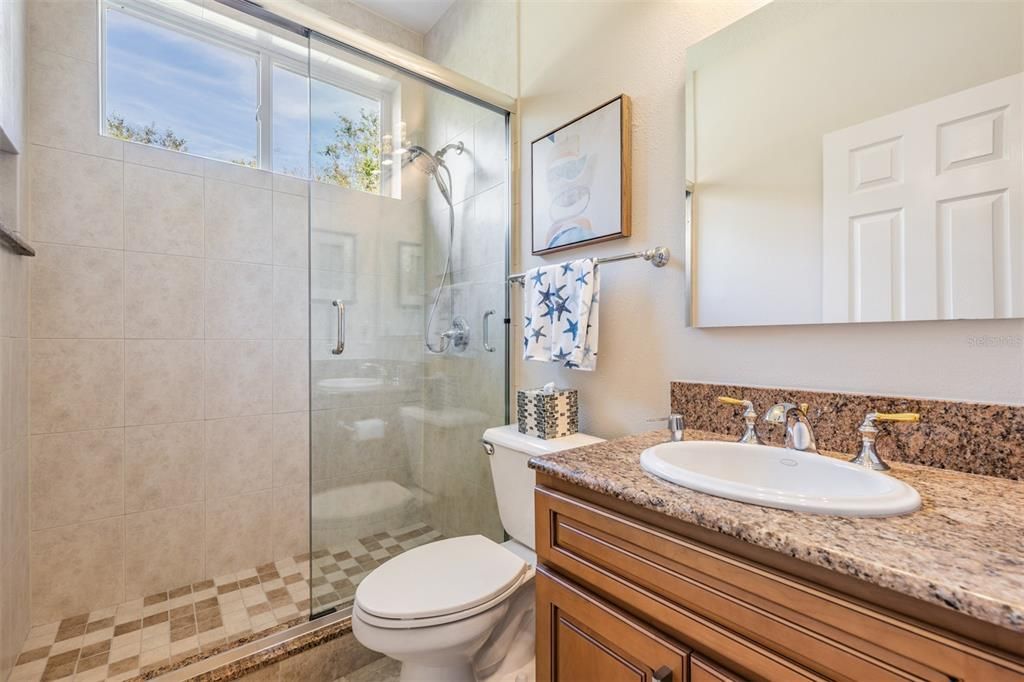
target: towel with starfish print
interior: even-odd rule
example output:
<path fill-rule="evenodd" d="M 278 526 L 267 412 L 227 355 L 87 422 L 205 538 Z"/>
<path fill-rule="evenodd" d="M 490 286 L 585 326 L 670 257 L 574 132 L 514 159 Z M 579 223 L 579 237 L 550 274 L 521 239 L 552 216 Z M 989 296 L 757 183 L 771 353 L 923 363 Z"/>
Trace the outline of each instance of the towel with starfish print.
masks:
<path fill-rule="evenodd" d="M 524 359 L 530 360 L 562 363 L 566 368 L 591 371 L 596 368 L 598 345 L 599 278 L 597 267 L 593 259 L 583 259 L 555 265 L 539 267 L 526 272 L 524 296 Z"/>

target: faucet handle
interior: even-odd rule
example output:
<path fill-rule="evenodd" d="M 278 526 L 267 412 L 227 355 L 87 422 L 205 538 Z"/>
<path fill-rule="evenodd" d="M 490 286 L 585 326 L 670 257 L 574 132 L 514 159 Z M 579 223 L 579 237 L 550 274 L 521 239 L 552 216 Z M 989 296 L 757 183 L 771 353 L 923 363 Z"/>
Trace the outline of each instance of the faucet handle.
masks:
<path fill-rule="evenodd" d="M 904 422 L 920 422 L 920 414 L 916 413 L 874 413 L 874 420 L 879 421 Z"/>
<path fill-rule="evenodd" d="M 742 443 L 763 445 L 763 442 L 757 433 L 756 429 L 757 413 L 750 400 L 743 400 L 725 396 L 719 396 L 718 401 L 726 405 L 741 406 L 746 408 L 742 415 L 745 423 L 745 429 L 743 435 L 739 438 L 738 442 Z"/>
<path fill-rule="evenodd" d="M 872 411 L 867 413 L 859 429 L 860 433 L 876 433 L 878 428 L 874 426 L 876 421 L 903 422 L 920 422 L 920 413 L 881 413 Z"/>
<path fill-rule="evenodd" d="M 875 421 L 906 422 L 920 422 L 920 415 L 916 413 L 880 413 L 871 411 L 867 413 L 859 429 L 862 439 L 861 451 L 850 462 L 878 471 L 885 471 L 891 468 L 878 454 L 875 445 L 875 441 L 878 429 L 875 425 Z"/>
<path fill-rule="evenodd" d="M 739 399 L 727 396 L 720 396 L 716 399 L 721 403 L 728 405 L 745 407 L 744 417 L 752 416 L 756 418 L 757 414 L 754 408 L 752 401 L 744 399 Z"/>

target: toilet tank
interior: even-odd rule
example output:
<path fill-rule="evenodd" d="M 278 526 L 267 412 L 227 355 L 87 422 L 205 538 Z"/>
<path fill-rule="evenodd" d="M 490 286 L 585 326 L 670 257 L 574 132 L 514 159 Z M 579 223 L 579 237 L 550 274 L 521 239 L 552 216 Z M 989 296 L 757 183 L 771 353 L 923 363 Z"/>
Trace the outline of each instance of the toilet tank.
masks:
<path fill-rule="evenodd" d="M 514 539 L 535 550 L 534 501 L 535 472 L 527 466 L 530 458 L 601 442 L 603 439 L 579 433 L 562 438 L 545 440 L 519 433 L 517 425 L 513 424 L 489 429 L 484 432 L 483 440 L 492 445 L 494 450 L 489 459 L 501 521 L 506 532 Z"/>

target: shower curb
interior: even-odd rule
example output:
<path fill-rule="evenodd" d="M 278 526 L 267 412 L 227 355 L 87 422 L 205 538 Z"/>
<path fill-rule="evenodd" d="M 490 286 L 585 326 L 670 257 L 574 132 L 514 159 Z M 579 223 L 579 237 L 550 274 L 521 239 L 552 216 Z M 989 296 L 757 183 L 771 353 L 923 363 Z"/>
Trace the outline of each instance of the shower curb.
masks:
<path fill-rule="evenodd" d="M 171 664 L 148 672 L 135 678 L 130 682 L 140 682 L 144 680 L 159 680 L 163 682 L 220 682 L 237 679 L 348 634 L 352 631 L 350 611 L 347 610 L 311 621 L 302 622 L 296 625 L 284 626 L 278 632 L 239 646 L 235 645 L 222 653 L 176 668 Z"/>

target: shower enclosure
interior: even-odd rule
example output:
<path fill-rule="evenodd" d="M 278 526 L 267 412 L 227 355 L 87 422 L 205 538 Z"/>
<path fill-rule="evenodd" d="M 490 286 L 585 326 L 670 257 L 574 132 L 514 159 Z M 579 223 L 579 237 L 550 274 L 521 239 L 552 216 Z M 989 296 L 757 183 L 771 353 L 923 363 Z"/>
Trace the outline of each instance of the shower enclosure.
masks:
<path fill-rule="evenodd" d="M 10 679 L 124 678 L 182 667 L 317 617 L 345 617 L 359 583 L 375 566 L 408 549 L 439 538 L 475 533 L 503 540 L 482 432 L 508 420 L 507 290 L 510 193 L 508 98 L 487 95 L 491 105 L 458 89 L 490 91 L 421 58 L 374 41 L 290 0 L 265 0 L 259 5 L 241 0 L 64 0 L 69 14 L 63 32 L 76 45 L 101 44 L 78 60 L 33 44 L 33 112 L 33 123 L 35 203 L 37 257 L 33 272 L 31 484 L 25 506 L 32 510 L 21 608 L 28 633 Z"/>
<path fill-rule="evenodd" d="M 311 608 L 314 615 L 350 606 L 359 580 L 380 563 L 411 547 L 443 537 L 476 533 L 503 540 L 487 460 L 478 443 L 484 428 L 506 422 L 506 237 L 508 221 L 507 115 L 443 89 L 385 63 L 359 54 L 316 34 L 310 40 L 311 171 L 320 179 L 336 168 L 332 151 L 317 139 L 331 140 L 352 121 L 380 129 L 381 149 L 364 174 L 347 183 L 315 181 L 310 184 L 310 372 Z M 352 90 L 358 86 L 364 99 L 344 110 L 334 89 L 318 86 L 316 78 L 324 69 L 343 74 Z"/>

